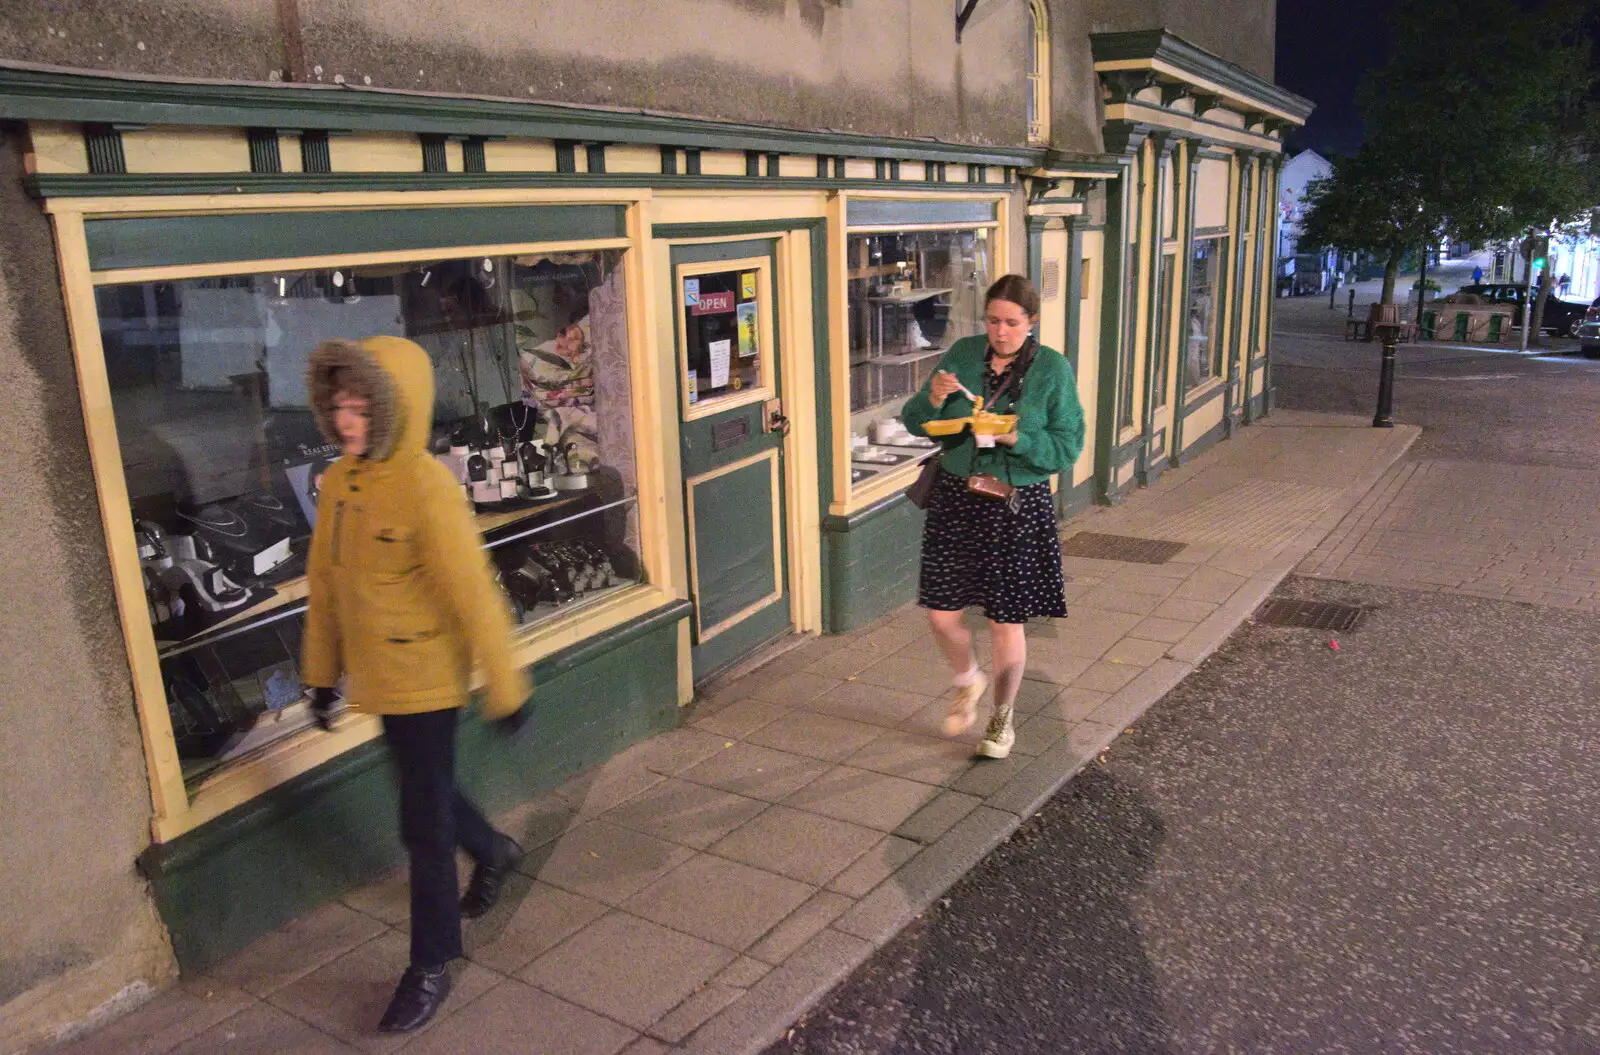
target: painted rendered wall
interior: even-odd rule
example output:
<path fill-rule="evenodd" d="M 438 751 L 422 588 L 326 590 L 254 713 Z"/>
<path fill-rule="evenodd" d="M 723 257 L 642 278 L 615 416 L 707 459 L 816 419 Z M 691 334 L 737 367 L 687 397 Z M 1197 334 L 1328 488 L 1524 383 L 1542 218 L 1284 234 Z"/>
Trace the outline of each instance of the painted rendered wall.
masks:
<path fill-rule="evenodd" d="M 778 125 L 893 136 L 928 136 L 955 142 L 1017 145 L 1025 142 L 1028 33 L 1025 0 L 992 0 L 979 6 L 957 45 L 952 5 L 919 0 L 520 0 L 420 0 L 402 4 L 331 0 L 45 0 L 0 10 L 0 58 L 159 76 L 191 76 L 258 81 L 281 79 L 627 107 Z"/>
<path fill-rule="evenodd" d="M 1082 0 L 1082 9 L 1090 25 L 1090 33 L 1166 29 L 1170 33 L 1270 81 L 1274 78 L 1276 4 L 1271 0 Z"/>
<path fill-rule="evenodd" d="M 12 804 L 0 833 L 0 1052 L 15 1052 L 60 1024 L 79 1020 L 129 986 L 162 982 L 173 972 L 170 948 L 133 861 L 148 842 L 150 802 L 124 647 L 115 611 L 48 220 L 21 189 L 21 143 L 14 125 L 0 133 L 0 429 L 0 521 L 7 537 L 0 549 L 0 757 L 0 800 Z"/>

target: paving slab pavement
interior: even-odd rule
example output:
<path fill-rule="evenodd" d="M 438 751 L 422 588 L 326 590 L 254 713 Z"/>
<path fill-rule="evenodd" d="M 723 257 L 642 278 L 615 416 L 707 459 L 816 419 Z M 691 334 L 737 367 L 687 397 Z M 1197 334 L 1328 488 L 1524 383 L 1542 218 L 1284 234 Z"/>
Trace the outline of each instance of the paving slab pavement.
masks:
<path fill-rule="evenodd" d="M 414 1036 L 392 1037 L 371 1031 L 407 958 L 405 876 L 399 871 L 260 940 L 225 964 L 59 1050 L 76 1054 L 234 1051 L 247 1042 L 275 1052 L 368 1052 L 715 1053 L 758 1052 L 989 852 L 1223 641 L 1355 509 L 1420 433 L 1412 426 L 1379 431 L 1349 416 L 1279 411 L 1115 507 L 1091 509 L 1061 526 L 1064 537 L 1083 531 L 1184 542 L 1183 550 L 1159 566 L 1068 556 L 1070 618 L 1033 623 L 1016 750 L 1003 762 L 972 757 L 979 729 L 954 741 L 936 735 L 949 689 L 920 612 L 909 605 L 854 633 L 804 641 L 751 672 L 716 685 L 686 713 L 684 723 L 496 819 L 531 850 L 495 912 L 467 926 L 468 954 L 441 1017 Z"/>

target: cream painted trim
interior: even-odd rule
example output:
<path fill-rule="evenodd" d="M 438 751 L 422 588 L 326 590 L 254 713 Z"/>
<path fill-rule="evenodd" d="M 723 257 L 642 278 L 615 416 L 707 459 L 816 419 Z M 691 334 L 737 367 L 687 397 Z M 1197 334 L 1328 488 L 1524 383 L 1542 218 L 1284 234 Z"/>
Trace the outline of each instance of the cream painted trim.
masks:
<path fill-rule="evenodd" d="M 1030 44 L 1033 64 L 1038 73 L 1028 75 L 1030 100 L 1034 110 L 1034 125 L 1028 129 L 1028 142 L 1034 144 L 1048 144 L 1052 125 L 1052 62 L 1049 14 L 1044 0 L 1028 0 L 1033 32 Z"/>
<path fill-rule="evenodd" d="M 92 469 L 108 551 L 115 599 L 129 664 L 135 703 L 148 770 L 156 839 L 162 838 L 159 825 L 165 819 L 184 814 L 189 804 L 173 734 L 144 588 L 101 337 L 97 307 L 89 276 L 88 250 L 81 216 L 74 215 L 53 216 L 60 271 Z"/>
<path fill-rule="evenodd" d="M 1265 104 L 1203 78 L 1197 77 L 1159 59 L 1145 58 L 1108 61 L 1095 63 L 1094 68 L 1097 73 L 1119 70 L 1149 69 L 1163 74 L 1186 85 L 1201 89 L 1206 93 L 1216 95 L 1254 111 L 1271 114 L 1299 126 L 1305 124 L 1304 120 L 1278 108 Z"/>
<path fill-rule="evenodd" d="M 674 360 L 680 383 L 680 412 L 683 421 L 692 421 L 770 399 L 779 394 L 772 384 L 774 361 L 772 339 L 773 314 L 772 307 L 774 288 L 769 259 L 765 257 L 748 257 L 740 259 L 681 264 L 674 271 L 673 298 L 673 318 L 675 338 Z M 683 313 L 686 307 L 681 297 L 685 278 L 729 271 L 756 271 L 758 275 L 758 359 L 761 383 L 749 389 L 690 403 L 687 391 L 681 384 L 686 372 L 686 335 L 684 331 Z"/>
<path fill-rule="evenodd" d="M 28 141 L 24 161 L 25 170 L 30 174 L 83 174 L 88 172 L 87 150 L 79 124 L 34 121 L 27 124 Z"/>
<path fill-rule="evenodd" d="M 677 642 L 677 702 L 680 707 L 686 706 L 694 701 L 693 667 L 692 660 L 692 637 L 689 620 L 680 620 L 678 625 Z"/>
<path fill-rule="evenodd" d="M 42 206 L 48 213 L 78 213 L 86 215 L 153 216 L 172 214 L 222 214 L 368 208 L 375 209 L 453 205 L 532 204 L 621 204 L 647 200 L 654 195 L 650 188 L 614 188 L 589 187 L 568 189 L 517 188 L 469 190 L 316 192 L 271 194 L 139 196 L 114 196 L 90 198 L 50 198 Z"/>
<path fill-rule="evenodd" d="M 635 243 L 629 238 L 599 240 L 448 246 L 369 253 L 340 254 L 294 258 L 228 261 L 207 264 L 138 268 L 93 272 L 92 281 L 96 286 L 155 281 L 167 281 L 224 275 L 346 267 L 355 269 L 363 266 L 440 260 L 443 253 L 449 259 L 491 256 L 630 248 Z"/>
<path fill-rule="evenodd" d="M 845 516 L 872 505 L 909 487 L 921 470 L 922 459 L 875 475 L 869 481 L 854 487 L 847 501 L 836 501 L 830 504 L 829 513 L 838 516 Z M 847 478 L 850 464 L 847 460 L 845 465 Z"/>
<path fill-rule="evenodd" d="M 838 514 L 840 510 L 849 507 L 852 491 L 850 475 L 849 444 L 850 398 L 848 365 L 849 345 L 847 292 L 848 288 L 848 238 L 846 220 L 848 203 L 846 194 L 836 193 L 828 200 L 828 275 L 829 389 L 832 435 L 826 438 L 831 450 L 832 478 L 830 513 Z M 845 362 L 841 370 L 841 356 Z"/>
<path fill-rule="evenodd" d="M 1258 150 L 1282 151 L 1283 143 L 1275 138 L 1200 120 L 1150 104 L 1136 103 L 1106 104 L 1106 121 L 1121 120 L 1162 127 L 1176 131 L 1184 131 L 1217 143 Z"/>
<path fill-rule="evenodd" d="M 698 556 L 695 544 L 695 487 L 764 461 L 768 461 L 774 505 L 772 516 L 773 576 L 774 592 L 731 615 L 708 629 L 700 622 L 699 605 L 695 606 L 696 637 L 701 645 L 748 617 L 781 599 L 784 591 L 784 569 L 781 557 L 785 527 L 782 506 L 783 493 L 779 470 L 779 447 L 772 447 L 763 451 L 686 480 L 686 495 L 687 535 L 691 581 L 696 596 L 700 594 Z"/>
<path fill-rule="evenodd" d="M 627 209 L 626 230 L 639 247 L 623 254 L 629 341 L 630 391 L 634 421 L 634 449 L 640 542 L 647 581 L 676 597 L 682 596 L 679 587 L 684 580 L 675 566 L 673 541 L 668 527 L 667 496 L 670 490 L 666 447 L 653 441 L 668 434 L 660 396 L 666 384 L 657 330 L 653 323 L 658 278 L 651 253 L 646 249 L 648 233 L 647 204 L 638 202 Z"/>
<path fill-rule="evenodd" d="M 1215 389 L 1221 386 L 1223 382 L 1218 378 L 1214 376 L 1209 378 L 1199 386 L 1188 391 L 1185 397 L 1185 406 L 1198 402 L 1208 395 Z"/>
<path fill-rule="evenodd" d="M 779 310 L 782 405 L 792 427 L 783 440 L 791 618 L 797 632 L 822 632 L 821 522 L 815 375 L 815 345 L 813 321 L 812 242 L 809 230 L 793 230 L 780 237 L 778 256 Z"/>

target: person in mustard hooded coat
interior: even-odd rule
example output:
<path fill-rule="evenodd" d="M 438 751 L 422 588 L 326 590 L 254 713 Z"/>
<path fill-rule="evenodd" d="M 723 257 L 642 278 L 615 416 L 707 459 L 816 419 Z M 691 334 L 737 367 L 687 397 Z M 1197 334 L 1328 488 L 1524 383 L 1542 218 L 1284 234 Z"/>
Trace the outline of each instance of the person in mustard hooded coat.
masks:
<path fill-rule="evenodd" d="M 410 858 L 411 961 L 378 1028 L 393 1032 L 416 1029 L 431 1019 L 450 991 L 448 963 L 462 955 L 460 916 L 479 916 L 491 906 L 522 849 L 509 837 L 496 831 L 454 785 L 454 742 L 458 710 L 467 704 L 474 663 L 487 679 L 484 715 L 511 729 L 521 724 L 531 685 L 512 659 L 509 606 L 494 582 L 481 540 L 455 478 L 425 449 L 433 421 L 433 365 L 422 347 L 399 337 L 372 337 L 363 341 L 325 341 L 310 356 L 308 387 L 317 424 L 343 452 L 323 477 L 308 564 L 309 600 L 302 644 L 302 674 L 318 724 L 330 729 L 335 687 L 342 675 L 350 708 L 379 716 L 399 774 L 401 834 Z M 477 862 L 466 896 L 460 897 L 455 856 L 458 844 Z"/>

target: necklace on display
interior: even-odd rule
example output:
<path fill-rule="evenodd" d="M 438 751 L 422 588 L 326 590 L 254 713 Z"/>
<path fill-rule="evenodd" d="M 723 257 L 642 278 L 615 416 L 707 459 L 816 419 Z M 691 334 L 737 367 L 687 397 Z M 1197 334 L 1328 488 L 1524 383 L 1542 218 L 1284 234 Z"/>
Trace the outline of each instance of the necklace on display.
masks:
<path fill-rule="evenodd" d="M 532 410 L 524 403 L 519 400 L 512 403 L 509 412 L 510 419 L 519 439 L 523 436 L 524 430 L 532 414 Z M 524 410 L 521 420 L 517 418 L 516 409 L 520 406 Z"/>
<path fill-rule="evenodd" d="M 243 537 L 247 532 L 248 526 L 238 514 L 228 510 L 215 510 L 210 515 L 225 518 L 220 520 L 213 520 L 197 515 L 180 512 L 179 516 L 199 526 L 229 537 Z"/>

